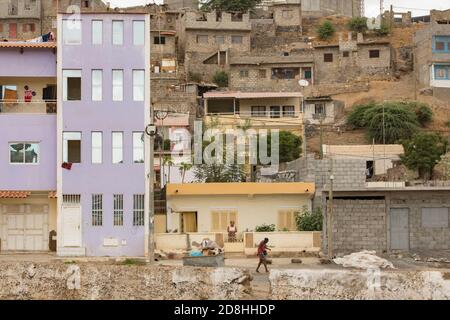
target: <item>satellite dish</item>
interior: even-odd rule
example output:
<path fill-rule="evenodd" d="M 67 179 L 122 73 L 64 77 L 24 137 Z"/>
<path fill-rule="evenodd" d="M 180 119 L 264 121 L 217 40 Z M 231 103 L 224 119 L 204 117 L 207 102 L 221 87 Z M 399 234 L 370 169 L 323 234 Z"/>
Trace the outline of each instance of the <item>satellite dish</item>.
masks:
<path fill-rule="evenodd" d="M 309 82 L 306 80 L 302 79 L 298 81 L 298 83 L 301 87 L 305 87 L 309 86 Z"/>

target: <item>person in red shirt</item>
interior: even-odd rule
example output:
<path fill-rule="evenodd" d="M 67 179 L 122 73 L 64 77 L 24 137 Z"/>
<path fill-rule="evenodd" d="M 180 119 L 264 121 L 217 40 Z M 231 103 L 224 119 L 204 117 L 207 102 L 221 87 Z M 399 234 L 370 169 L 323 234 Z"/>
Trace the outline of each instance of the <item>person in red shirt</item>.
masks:
<path fill-rule="evenodd" d="M 263 238 L 265 239 L 261 241 L 259 245 L 258 244 L 257 254 L 259 258 L 259 262 L 257 268 L 256 267 L 256 272 L 259 273 L 259 269 L 262 263 L 264 265 L 266 273 L 267 271 L 268 273 L 267 262 L 267 250 L 272 250 L 266 246 L 269 240 L 268 238 Z"/>

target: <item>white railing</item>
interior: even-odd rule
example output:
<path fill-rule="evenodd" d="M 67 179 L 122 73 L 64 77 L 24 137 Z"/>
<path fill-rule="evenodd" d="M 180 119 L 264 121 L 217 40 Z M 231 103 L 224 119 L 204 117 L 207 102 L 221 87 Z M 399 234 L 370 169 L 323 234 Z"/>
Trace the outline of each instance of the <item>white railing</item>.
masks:
<path fill-rule="evenodd" d="M 274 111 L 263 111 L 259 112 L 253 111 L 240 111 L 238 112 L 216 112 L 218 113 L 212 112 L 207 112 L 206 115 L 209 116 L 221 116 L 228 117 L 251 118 L 268 118 L 273 119 L 288 118 L 296 118 L 300 117 L 301 113 L 299 112 L 287 112 L 283 113 L 281 110 L 280 112 Z"/>

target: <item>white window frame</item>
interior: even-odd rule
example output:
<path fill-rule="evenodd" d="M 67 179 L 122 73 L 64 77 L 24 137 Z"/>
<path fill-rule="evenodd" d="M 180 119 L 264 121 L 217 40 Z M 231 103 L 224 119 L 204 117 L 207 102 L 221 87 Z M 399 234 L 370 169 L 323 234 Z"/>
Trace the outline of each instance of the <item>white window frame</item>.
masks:
<path fill-rule="evenodd" d="M 124 211 L 123 198 L 123 194 L 114 194 L 113 197 L 113 225 L 119 227 L 124 226 Z"/>
<path fill-rule="evenodd" d="M 82 99 L 82 73 L 80 69 L 63 69 L 63 101 L 81 101 Z M 73 78 L 78 77 L 81 79 L 80 88 L 81 91 L 80 96 L 80 100 L 68 100 L 68 78 L 72 78 L 73 76 Z"/>
<path fill-rule="evenodd" d="M 64 131 L 63 134 L 63 162 L 68 162 L 68 145 L 67 141 L 70 140 L 80 140 L 80 163 L 82 163 L 82 133 L 78 131 Z"/>
<path fill-rule="evenodd" d="M 113 45 L 122 46 L 124 43 L 124 21 L 122 20 L 113 20 L 112 23 L 112 43 Z M 118 26 L 121 26 L 121 29 L 117 29 Z M 120 36 L 120 38 L 116 38 L 116 36 Z M 119 32 L 121 33 L 119 34 L 115 34 Z"/>
<path fill-rule="evenodd" d="M 135 136 L 136 137 L 140 140 L 143 136 L 144 132 L 134 132 L 132 133 L 133 145 L 133 163 L 139 164 L 140 163 L 144 163 L 145 159 L 145 154 L 144 141 L 138 145 L 135 144 L 136 140 Z M 136 151 L 141 151 L 140 154 L 142 154 L 142 162 L 140 161 L 136 161 L 138 160 L 136 156 Z"/>
<path fill-rule="evenodd" d="M 103 226 L 103 195 L 101 194 L 92 194 L 91 201 L 91 226 L 98 227 L 96 226 L 100 227 Z"/>
<path fill-rule="evenodd" d="M 113 69 L 112 72 L 112 100 L 115 101 L 123 101 L 124 93 L 124 70 L 122 69 Z M 121 75 L 120 76 L 120 83 L 116 83 L 115 79 L 115 74 Z"/>
<path fill-rule="evenodd" d="M 91 41 L 93 45 L 102 45 L 103 43 L 103 20 L 93 19 L 91 25 Z M 97 28 L 98 26 L 98 30 Z"/>
<path fill-rule="evenodd" d="M 136 46 L 141 46 L 145 45 L 146 39 L 145 25 L 145 21 L 143 20 L 133 20 L 133 44 Z M 142 34 L 139 33 L 142 32 Z"/>
<path fill-rule="evenodd" d="M 62 21 L 62 33 L 63 41 L 64 45 L 81 45 L 82 43 L 82 25 L 81 20 L 73 19 L 66 19 Z M 67 30 L 69 30 L 70 29 L 79 29 L 79 37 L 80 38 L 75 41 L 67 42 Z"/>
<path fill-rule="evenodd" d="M 145 70 L 133 70 L 132 74 L 133 76 L 133 101 L 144 101 L 145 99 Z M 139 94 L 139 89 L 143 90 L 142 91 L 142 95 Z"/>
<path fill-rule="evenodd" d="M 103 99 L 103 94 L 102 90 L 103 82 L 103 70 L 99 69 L 93 69 L 91 72 L 91 97 L 92 101 L 102 101 Z M 98 74 L 100 75 L 99 79 L 99 83 L 95 83 L 94 80 L 95 79 L 94 74 Z"/>
<path fill-rule="evenodd" d="M 112 162 L 114 164 L 123 164 L 124 162 L 124 132 L 120 131 L 113 131 L 112 134 L 111 138 Z M 117 161 L 115 158 L 115 150 L 120 150 L 121 157 L 121 161 Z M 119 138 L 120 136 L 120 140 L 116 142 L 120 142 L 120 145 L 118 146 L 115 145 L 116 143 L 115 139 Z"/>
<path fill-rule="evenodd" d="M 8 143 L 9 163 L 11 165 L 39 165 L 40 163 L 40 153 L 41 155 L 40 148 L 40 144 L 39 142 L 29 141 L 13 141 Z M 38 149 L 37 162 L 25 162 L 25 155 L 26 157 L 25 150 L 24 151 L 23 158 L 23 162 L 12 162 L 11 160 L 11 156 L 10 149 L 12 144 L 36 144 L 38 145 Z"/>
<path fill-rule="evenodd" d="M 143 194 L 134 194 L 133 197 L 133 226 L 144 226 L 145 216 L 145 195 Z"/>
<path fill-rule="evenodd" d="M 103 160 L 103 133 L 100 131 L 95 131 L 91 132 L 91 163 L 94 164 L 102 164 Z M 99 152 L 99 160 L 95 160 L 94 157 L 94 152 Z M 97 140 L 94 139 L 96 136 L 100 138 L 98 146 L 97 144 Z"/>

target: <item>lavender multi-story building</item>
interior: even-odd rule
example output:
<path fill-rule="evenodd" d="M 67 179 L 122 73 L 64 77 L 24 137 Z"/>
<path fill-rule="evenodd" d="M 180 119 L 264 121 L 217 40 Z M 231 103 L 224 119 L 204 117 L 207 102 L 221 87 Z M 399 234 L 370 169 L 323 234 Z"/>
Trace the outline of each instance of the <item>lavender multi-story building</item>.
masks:
<path fill-rule="evenodd" d="M 2 250 L 44 251 L 56 248 L 58 255 L 117 256 L 145 256 L 148 236 L 148 186 L 149 160 L 145 152 L 149 139 L 143 131 L 150 118 L 150 71 L 149 15 L 140 13 L 112 13 L 58 14 L 58 43 L 41 43 L 35 44 L 17 43 L 7 48 L 0 46 L 0 59 L 8 63 L 8 67 L 0 69 L 1 106 L 0 121 L 0 144 L 3 155 L 0 159 L 0 235 Z"/>

